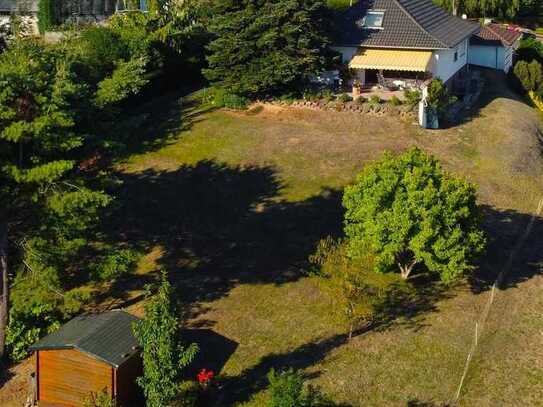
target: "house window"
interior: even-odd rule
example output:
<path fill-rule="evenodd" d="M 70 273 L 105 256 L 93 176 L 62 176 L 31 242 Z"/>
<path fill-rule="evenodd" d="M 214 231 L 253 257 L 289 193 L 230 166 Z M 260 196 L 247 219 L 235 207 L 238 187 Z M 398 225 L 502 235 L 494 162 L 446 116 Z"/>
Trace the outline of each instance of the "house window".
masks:
<path fill-rule="evenodd" d="M 458 60 L 458 51 L 459 50 L 455 49 L 454 56 L 454 62 L 457 62 Z"/>
<path fill-rule="evenodd" d="M 384 11 L 368 11 L 365 17 L 361 20 L 359 24 L 361 28 L 370 29 L 383 29 Z"/>

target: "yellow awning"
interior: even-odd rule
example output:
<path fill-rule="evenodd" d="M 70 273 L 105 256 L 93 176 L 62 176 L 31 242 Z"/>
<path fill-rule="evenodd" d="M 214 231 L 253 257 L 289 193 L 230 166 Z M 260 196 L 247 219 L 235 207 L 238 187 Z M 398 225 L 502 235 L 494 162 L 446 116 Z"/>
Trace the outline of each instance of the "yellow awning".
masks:
<path fill-rule="evenodd" d="M 362 49 L 355 55 L 348 66 L 353 69 L 365 69 L 388 70 L 402 71 L 425 72 L 429 70 L 429 66 L 432 58 L 432 51 L 421 51 L 389 49 Z"/>

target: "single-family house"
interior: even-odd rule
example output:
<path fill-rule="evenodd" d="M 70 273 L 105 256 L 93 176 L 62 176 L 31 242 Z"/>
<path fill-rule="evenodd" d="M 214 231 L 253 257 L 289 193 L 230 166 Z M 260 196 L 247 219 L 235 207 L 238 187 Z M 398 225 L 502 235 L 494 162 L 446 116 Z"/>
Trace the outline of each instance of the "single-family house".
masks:
<path fill-rule="evenodd" d="M 99 314 L 79 316 L 66 323 L 60 329 L 37 342 L 30 349 L 33 353 L 35 370 L 33 378 L 33 398 L 40 407 L 73 407 L 83 405 L 84 400 L 92 394 L 105 391 L 122 406 L 136 405 L 141 395 L 136 381 L 137 377 L 142 375 L 142 363 L 139 346 L 132 332 L 132 325 L 138 318 L 120 310 L 116 310 Z"/>
<path fill-rule="evenodd" d="M 361 0 L 339 15 L 336 21 L 337 38 L 333 48 L 341 53 L 343 62 L 347 64 L 363 87 L 378 84 L 393 84 L 403 87 L 419 85 L 431 78 L 439 78 L 448 84 L 453 82 L 454 78 L 466 69 L 469 59 L 469 43 L 471 36 L 480 29 L 480 25 L 452 15 L 436 5 L 430 0 Z"/>
<path fill-rule="evenodd" d="M 478 32 L 473 35 L 470 41 L 469 63 L 473 65 L 500 70 L 508 73 L 513 65 L 515 51 L 518 49 L 523 34 L 519 30 L 508 28 L 498 24 L 491 23 L 482 26 Z"/>

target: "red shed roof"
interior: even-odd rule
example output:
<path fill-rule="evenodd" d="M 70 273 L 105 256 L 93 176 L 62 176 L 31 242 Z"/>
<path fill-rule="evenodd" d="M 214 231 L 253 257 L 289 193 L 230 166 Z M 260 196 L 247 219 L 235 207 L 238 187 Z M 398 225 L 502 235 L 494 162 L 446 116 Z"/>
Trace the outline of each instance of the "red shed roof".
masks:
<path fill-rule="evenodd" d="M 493 24 L 484 25 L 479 32 L 474 35 L 478 41 L 492 42 L 500 42 L 504 46 L 510 46 L 514 44 L 522 35 L 520 31 L 497 24 L 491 23 Z"/>

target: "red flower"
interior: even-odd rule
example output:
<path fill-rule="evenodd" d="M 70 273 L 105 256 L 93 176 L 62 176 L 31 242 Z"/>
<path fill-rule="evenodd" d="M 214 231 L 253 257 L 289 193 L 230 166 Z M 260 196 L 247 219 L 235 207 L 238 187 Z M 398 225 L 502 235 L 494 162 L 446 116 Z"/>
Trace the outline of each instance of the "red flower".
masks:
<path fill-rule="evenodd" d="M 202 369 L 197 375 L 197 379 L 200 384 L 207 384 L 212 380 L 214 376 L 214 372 L 211 370 Z"/>

